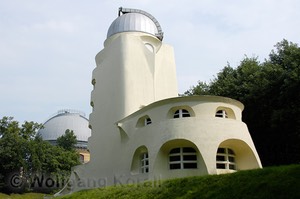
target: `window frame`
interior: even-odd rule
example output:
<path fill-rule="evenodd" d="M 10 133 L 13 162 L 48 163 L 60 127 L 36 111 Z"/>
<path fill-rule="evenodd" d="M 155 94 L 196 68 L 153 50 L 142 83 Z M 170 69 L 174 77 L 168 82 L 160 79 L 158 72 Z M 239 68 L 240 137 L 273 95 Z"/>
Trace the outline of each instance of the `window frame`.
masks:
<path fill-rule="evenodd" d="M 217 151 L 216 158 L 216 168 L 219 169 L 224 170 L 237 171 L 236 156 L 235 151 L 230 148 L 223 147 L 219 147 Z M 223 151 L 220 150 L 222 149 Z"/>
<path fill-rule="evenodd" d="M 181 108 L 182 109 L 178 109 L 174 112 L 173 117 L 175 119 L 180 118 L 191 117 L 191 115 L 189 111 L 187 109 Z"/>
<path fill-rule="evenodd" d="M 170 170 L 185 169 L 198 169 L 198 158 L 197 151 L 192 147 L 175 147 L 177 148 L 172 148 L 169 153 L 169 168 Z"/>
<path fill-rule="evenodd" d="M 218 110 L 217 110 L 215 114 L 215 117 L 224 118 L 228 118 L 228 115 L 226 110 L 222 109 Z"/>
<path fill-rule="evenodd" d="M 139 128 L 147 126 L 153 123 L 151 117 L 150 119 L 149 115 L 145 115 L 141 117 L 137 120 L 136 124 L 136 128 Z"/>
<path fill-rule="evenodd" d="M 149 156 L 148 152 L 144 152 L 140 154 L 140 173 L 149 173 Z"/>
<path fill-rule="evenodd" d="M 152 121 L 150 117 L 145 117 L 144 120 L 144 126 L 146 126 L 152 124 Z"/>

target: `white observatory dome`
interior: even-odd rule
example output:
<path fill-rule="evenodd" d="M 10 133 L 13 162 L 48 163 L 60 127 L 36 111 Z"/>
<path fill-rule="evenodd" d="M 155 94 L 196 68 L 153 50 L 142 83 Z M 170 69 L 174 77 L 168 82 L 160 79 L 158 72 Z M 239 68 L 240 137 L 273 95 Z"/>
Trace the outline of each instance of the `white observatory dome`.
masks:
<path fill-rule="evenodd" d="M 73 131 L 77 138 L 77 147 L 81 147 L 86 148 L 88 139 L 91 135 L 91 131 L 88 126 L 89 125 L 89 121 L 84 116 L 84 114 L 78 111 L 70 110 L 59 110 L 56 115 L 49 119 L 43 124 L 44 128 L 40 129 L 38 133 L 41 135 L 43 140 L 47 140 L 51 143 L 56 144 L 56 142 L 57 138 L 65 134 L 66 129 L 73 130 Z"/>
<path fill-rule="evenodd" d="M 153 16 L 146 12 L 141 10 L 135 9 L 119 8 L 119 17 L 113 21 L 111 25 L 108 30 L 107 37 L 108 38 L 113 35 L 117 33 L 126 32 L 142 32 L 150 34 L 162 40 L 163 36 L 163 34 L 160 26 L 158 22 Z"/>

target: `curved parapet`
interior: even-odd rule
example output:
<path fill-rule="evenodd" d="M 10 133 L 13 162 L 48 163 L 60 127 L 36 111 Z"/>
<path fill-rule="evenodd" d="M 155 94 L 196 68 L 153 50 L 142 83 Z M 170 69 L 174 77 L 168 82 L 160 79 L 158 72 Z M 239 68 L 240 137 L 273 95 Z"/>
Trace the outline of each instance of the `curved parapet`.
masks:
<path fill-rule="evenodd" d="M 116 123 L 122 132 L 127 135 L 125 142 L 127 151 L 130 155 L 141 145 L 145 146 L 148 150 L 149 156 L 149 172 L 148 179 L 154 179 L 158 174 L 163 179 L 210 174 L 230 173 L 235 171 L 248 169 L 261 168 L 262 166 L 246 124 L 242 120 L 242 111 L 244 107 L 242 103 L 229 98 L 214 96 L 192 96 L 190 97 L 180 97 L 161 100 L 147 106 L 120 121 Z M 124 152 L 123 156 L 127 156 Z M 135 173 L 136 177 L 139 174 Z M 169 162 L 172 160 L 176 162 Z M 130 164 L 129 162 L 124 164 Z"/>

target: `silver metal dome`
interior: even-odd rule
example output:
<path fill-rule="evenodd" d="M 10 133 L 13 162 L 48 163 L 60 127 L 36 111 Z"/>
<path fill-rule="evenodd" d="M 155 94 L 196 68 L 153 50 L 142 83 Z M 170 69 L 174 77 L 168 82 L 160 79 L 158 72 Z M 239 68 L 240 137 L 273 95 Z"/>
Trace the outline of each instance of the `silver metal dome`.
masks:
<path fill-rule="evenodd" d="M 56 143 L 57 138 L 65 134 L 66 129 L 73 130 L 73 131 L 77 138 L 77 147 L 84 148 L 86 148 L 88 139 L 91 135 L 91 131 L 88 126 L 89 122 L 85 117 L 83 113 L 78 111 L 66 109 L 65 110 L 61 110 L 57 112 L 54 116 L 49 119 L 43 124 L 44 128 L 39 130 L 39 134 L 41 135 L 43 140 L 46 140 L 53 144 L 57 144 Z"/>
<path fill-rule="evenodd" d="M 126 32 L 142 32 L 150 34 L 155 36 L 162 41 L 163 37 L 163 33 L 161 29 L 161 27 L 159 23 L 153 16 L 146 12 L 141 10 L 136 9 L 132 9 L 122 8 L 123 7 L 119 8 L 119 17 L 113 21 L 111 25 L 108 30 L 107 37 L 108 38 L 113 35 L 117 33 Z"/>

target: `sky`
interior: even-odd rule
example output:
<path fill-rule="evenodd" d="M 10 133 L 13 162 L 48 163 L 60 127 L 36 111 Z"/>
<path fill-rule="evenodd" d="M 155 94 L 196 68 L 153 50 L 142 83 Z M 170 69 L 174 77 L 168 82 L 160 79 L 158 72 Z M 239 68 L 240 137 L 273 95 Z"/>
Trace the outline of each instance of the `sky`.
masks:
<path fill-rule="evenodd" d="M 294 0 L 196 0 L 91 0 L 87 1 L 73 0 L 0 0 L 0 119 L 4 116 L 11 116 L 21 123 L 28 121 L 43 123 L 59 110 L 64 109 L 73 109 L 85 112 L 87 119 L 92 110 L 90 106 L 90 94 L 93 88 L 91 82 L 92 72 L 95 67 L 95 55 L 102 49 L 109 26 L 118 15 L 118 7 L 141 9 L 153 15 L 159 22 L 164 33 L 164 43 L 168 43 L 174 47 L 179 92 L 182 93 L 200 81 L 210 82 L 228 63 L 233 67 L 237 67 L 244 56 L 257 57 L 261 62 L 266 59 L 276 43 L 286 39 L 294 43 L 300 44 L 300 0 Z"/>

